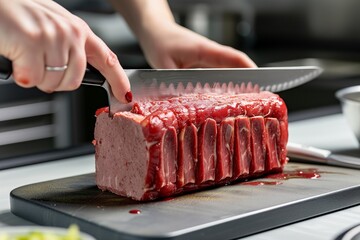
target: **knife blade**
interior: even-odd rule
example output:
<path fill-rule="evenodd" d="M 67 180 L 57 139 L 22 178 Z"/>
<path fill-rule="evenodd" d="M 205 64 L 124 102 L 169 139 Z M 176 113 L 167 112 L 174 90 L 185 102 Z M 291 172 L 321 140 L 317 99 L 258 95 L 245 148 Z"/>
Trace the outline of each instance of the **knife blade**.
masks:
<path fill-rule="evenodd" d="M 360 169 L 360 158 L 339 154 L 332 153 L 331 151 L 319 148 L 304 145 L 295 143 L 288 143 L 287 148 L 288 156 L 297 159 L 294 161 L 298 161 L 308 163 L 318 163 L 328 165 L 351 168 Z"/>
<path fill-rule="evenodd" d="M 263 91 L 263 90 L 275 92 L 283 91 L 303 84 L 317 77 L 322 73 L 322 69 L 316 66 L 301 66 L 297 67 L 275 67 L 253 68 L 215 68 L 177 69 L 124 69 L 130 81 L 133 94 L 135 100 L 148 97 L 163 95 L 175 95 L 190 91 L 201 92 L 215 91 L 224 93 L 229 92 L 241 92 L 253 89 Z M 114 96 L 112 92 L 111 87 L 99 71 L 88 64 L 82 84 L 86 85 L 101 86 L 107 91 L 111 113 L 124 109 L 124 104 L 119 103 Z M 3 79 L 9 78 L 12 72 L 11 63 L 8 59 L 0 56 L 0 78 Z"/>
<path fill-rule="evenodd" d="M 252 68 L 207 68 L 185 69 L 130 69 L 125 71 L 130 80 L 134 90 L 138 90 L 142 88 L 149 89 L 158 88 L 161 84 L 178 86 L 180 84 L 184 86 L 189 83 L 193 84 L 194 86 L 200 83 L 203 87 L 205 83 L 212 87 L 216 85 L 220 85 L 232 83 L 233 85 L 246 83 L 250 83 L 254 85 L 258 85 L 260 91 L 266 90 L 267 91 L 277 92 L 289 89 L 305 83 L 313 79 L 321 74 L 322 70 L 321 68 L 314 66 L 300 66 L 298 67 L 274 67 Z"/>

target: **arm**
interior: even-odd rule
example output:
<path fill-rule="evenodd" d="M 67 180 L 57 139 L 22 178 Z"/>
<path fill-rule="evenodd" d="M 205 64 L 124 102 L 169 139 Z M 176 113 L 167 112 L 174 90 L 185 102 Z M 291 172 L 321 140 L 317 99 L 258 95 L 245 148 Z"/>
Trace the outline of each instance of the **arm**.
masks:
<path fill-rule="evenodd" d="M 137 37 L 147 59 L 150 65 L 155 68 L 182 68 L 205 67 L 256 67 L 256 64 L 244 53 L 230 47 L 219 44 L 178 25 L 175 21 L 166 0 L 109 0 L 117 11 L 122 14 L 132 30 Z"/>
<path fill-rule="evenodd" d="M 145 36 L 151 31 L 156 31 L 157 26 L 168 23 L 171 24 L 175 23 L 175 21 L 171 11 L 166 0 L 108 0 L 113 6 L 125 19 L 134 33 L 138 37 L 139 41 L 147 37 Z"/>

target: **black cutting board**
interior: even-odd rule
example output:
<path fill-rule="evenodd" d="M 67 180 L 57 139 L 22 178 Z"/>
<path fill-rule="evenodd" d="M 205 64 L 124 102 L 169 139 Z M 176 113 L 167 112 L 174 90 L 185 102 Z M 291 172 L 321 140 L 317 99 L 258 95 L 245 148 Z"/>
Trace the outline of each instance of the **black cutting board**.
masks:
<path fill-rule="evenodd" d="M 78 224 L 82 231 L 89 233 L 100 240 L 135 239 L 234 239 L 294 222 L 351 206 L 360 204 L 360 171 L 351 169 L 314 165 L 290 163 L 286 166 L 284 174 L 250 181 L 245 184 L 239 183 L 152 202 L 141 203 L 98 190 L 94 182 L 94 173 L 33 184 L 17 188 L 11 192 L 11 211 L 15 214 L 38 224 L 65 227 L 72 223 Z M 134 214 L 130 211 L 140 210 L 140 214 Z"/>

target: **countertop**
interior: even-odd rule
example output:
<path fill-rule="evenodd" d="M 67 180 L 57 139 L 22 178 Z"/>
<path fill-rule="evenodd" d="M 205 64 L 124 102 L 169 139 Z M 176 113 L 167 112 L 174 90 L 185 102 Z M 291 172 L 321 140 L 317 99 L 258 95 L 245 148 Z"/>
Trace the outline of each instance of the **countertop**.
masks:
<path fill-rule="evenodd" d="M 54 179 L 94 172 L 94 155 L 83 156 L 21 167 L 0 171 L 0 180 L 1 184 L 0 195 L 0 226 L 15 225 L 33 225 L 33 223 L 13 215 L 10 211 L 10 207 L 9 194 L 12 189 L 29 184 Z M 358 144 L 341 113 L 332 115 L 293 122 L 289 123 L 289 127 L 290 141 L 327 149 L 335 151 L 358 151 Z M 274 239 L 325 239 L 333 239 L 344 230 L 356 224 L 360 224 L 360 205 L 296 223 L 243 238 L 248 240 L 257 239 L 266 239 L 270 240 Z"/>

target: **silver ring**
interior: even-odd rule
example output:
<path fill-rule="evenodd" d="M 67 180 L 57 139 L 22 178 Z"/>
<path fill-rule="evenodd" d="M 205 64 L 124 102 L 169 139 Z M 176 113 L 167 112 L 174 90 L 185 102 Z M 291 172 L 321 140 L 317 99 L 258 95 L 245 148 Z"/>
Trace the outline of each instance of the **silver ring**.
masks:
<path fill-rule="evenodd" d="M 45 70 L 48 71 L 64 71 L 69 67 L 66 65 L 58 67 L 54 66 L 45 66 Z"/>

